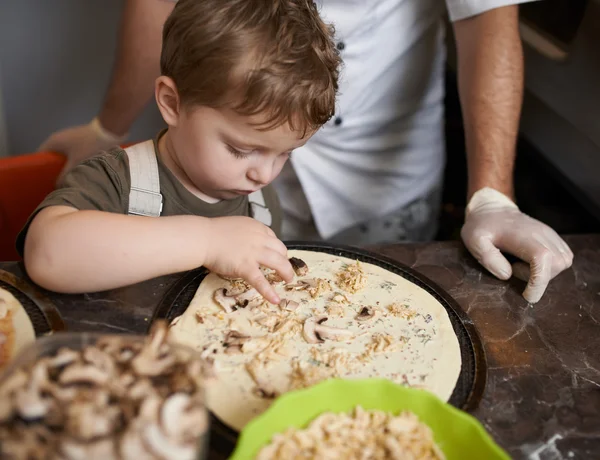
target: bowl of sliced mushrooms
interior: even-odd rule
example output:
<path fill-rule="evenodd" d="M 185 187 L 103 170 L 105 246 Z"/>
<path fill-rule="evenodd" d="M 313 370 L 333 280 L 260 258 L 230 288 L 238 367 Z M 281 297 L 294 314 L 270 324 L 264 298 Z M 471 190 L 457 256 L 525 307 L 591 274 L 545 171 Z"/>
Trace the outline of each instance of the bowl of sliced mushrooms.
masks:
<path fill-rule="evenodd" d="M 474 417 L 447 404 L 432 393 L 419 389 L 405 387 L 384 379 L 360 379 L 352 380 L 330 379 L 308 388 L 290 392 L 278 398 L 269 409 L 246 425 L 240 436 L 236 449 L 230 460 L 330 459 L 361 460 L 367 458 L 371 460 L 461 460 L 468 459 L 509 460 L 509 456 L 496 444 L 483 427 Z"/>
<path fill-rule="evenodd" d="M 41 339 L 22 352 L 0 377 L 0 459 L 117 459 L 121 460 L 170 459 L 205 459 L 208 444 L 209 418 L 204 402 L 204 381 L 207 375 L 207 365 L 194 351 L 167 341 L 167 325 L 158 321 L 148 336 L 108 335 L 84 333 L 63 333 Z"/>

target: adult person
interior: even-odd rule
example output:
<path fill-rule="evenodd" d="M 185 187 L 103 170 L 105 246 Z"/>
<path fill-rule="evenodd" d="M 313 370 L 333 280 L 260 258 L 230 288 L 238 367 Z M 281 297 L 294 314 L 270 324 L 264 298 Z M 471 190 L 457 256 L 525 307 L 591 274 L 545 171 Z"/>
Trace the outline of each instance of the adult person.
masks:
<path fill-rule="evenodd" d="M 518 25 L 518 4 L 524 0 L 319 0 L 318 5 L 325 20 L 334 23 L 339 50 L 344 62 L 336 114 L 293 159 L 275 183 L 284 212 L 284 239 L 323 239 L 350 244 L 429 240 L 435 236 L 445 158 L 443 126 L 444 70 L 445 58 L 443 17 L 447 6 L 457 44 L 459 92 L 464 119 L 468 166 L 468 203 L 461 235 L 466 247 L 480 263 L 496 277 L 505 280 L 515 275 L 528 281 L 523 296 L 533 304 L 540 299 L 551 279 L 571 265 L 573 254 L 563 240 L 548 226 L 522 213 L 514 202 L 513 171 L 523 88 L 523 57 Z M 166 0 L 127 0 L 124 8 L 116 60 L 110 84 L 99 114 L 91 123 L 54 133 L 41 148 L 60 151 L 68 155 L 67 169 L 87 157 L 127 138 L 127 131 L 151 97 L 155 78 L 159 75 L 159 57 L 162 26 L 174 3 Z M 512 266 L 502 253 L 513 254 L 523 261 Z"/>

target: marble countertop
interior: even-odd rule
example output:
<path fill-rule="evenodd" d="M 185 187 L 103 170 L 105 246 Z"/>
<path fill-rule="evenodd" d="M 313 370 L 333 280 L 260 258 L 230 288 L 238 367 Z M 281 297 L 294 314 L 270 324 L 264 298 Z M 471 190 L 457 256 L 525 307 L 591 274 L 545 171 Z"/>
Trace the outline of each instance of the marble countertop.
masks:
<path fill-rule="evenodd" d="M 502 282 L 485 272 L 458 242 L 446 242 L 417 245 L 395 245 L 370 248 L 409 266 L 428 277 L 449 293 L 469 315 L 482 338 L 488 361 L 488 380 L 483 399 L 473 413 L 483 424 L 496 441 L 516 459 L 548 460 L 600 458 L 600 234 L 564 237 L 575 253 L 574 267 L 555 278 L 538 304 L 531 306 L 520 296 L 525 284 L 517 280 Z M 61 313 L 69 331 L 127 332 L 143 333 L 147 330 L 152 313 L 167 290 L 182 275 L 170 275 L 133 286 L 98 294 L 72 295 L 48 294 Z M 23 277 L 21 267 L 16 263 L 0 263 L 2 269 Z M 222 457 L 215 452 L 214 458 Z"/>

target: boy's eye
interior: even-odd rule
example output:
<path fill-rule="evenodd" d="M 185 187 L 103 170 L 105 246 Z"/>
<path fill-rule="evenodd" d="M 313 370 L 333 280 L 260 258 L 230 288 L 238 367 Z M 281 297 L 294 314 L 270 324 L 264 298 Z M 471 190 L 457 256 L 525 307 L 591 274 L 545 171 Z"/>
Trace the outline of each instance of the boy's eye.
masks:
<path fill-rule="evenodd" d="M 247 152 L 243 152 L 227 144 L 226 146 L 230 153 L 235 157 L 241 159 L 247 158 L 249 154 Z"/>

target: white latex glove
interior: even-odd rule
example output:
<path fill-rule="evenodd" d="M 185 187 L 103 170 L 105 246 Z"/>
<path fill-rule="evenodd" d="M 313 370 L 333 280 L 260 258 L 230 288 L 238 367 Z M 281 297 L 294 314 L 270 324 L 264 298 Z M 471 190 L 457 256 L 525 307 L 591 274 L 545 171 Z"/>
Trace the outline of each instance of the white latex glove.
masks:
<path fill-rule="evenodd" d="M 488 270 L 499 279 L 506 280 L 514 275 L 528 283 L 523 295 L 530 304 L 539 301 L 551 279 L 572 265 L 573 253 L 560 236 L 547 225 L 526 215 L 520 211 L 516 204 L 503 194 L 491 188 L 484 188 L 475 193 L 467 206 L 465 222 L 460 233 L 464 243 L 473 256 Z M 512 254 L 525 262 L 515 263 L 512 267 L 501 251 Z"/>
<path fill-rule="evenodd" d="M 117 136 L 104 129 L 97 118 L 94 118 L 89 124 L 68 128 L 54 133 L 37 149 L 40 151 L 51 151 L 61 153 L 67 156 L 67 162 L 64 167 L 59 178 L 59 181 L 66 172 L 84 160 L 98 153 L 103 150 L 106 150 L 122 142 L 127 138 L 127 134 L 123 136 Z"/>

